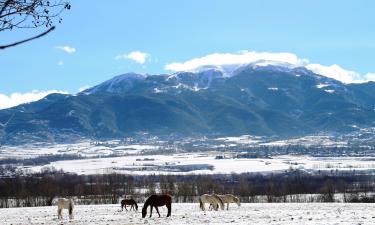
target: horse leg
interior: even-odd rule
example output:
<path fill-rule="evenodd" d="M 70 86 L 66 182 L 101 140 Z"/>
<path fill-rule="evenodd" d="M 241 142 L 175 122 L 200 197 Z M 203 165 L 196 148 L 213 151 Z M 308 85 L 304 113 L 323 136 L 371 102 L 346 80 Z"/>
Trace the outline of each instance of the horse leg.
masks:
<path fill-rule="evenodd" d="M 125 208 L 127 212 L 128 210 L 127 209 L 127 205 L 125 203 Z"/>
<path fill-rule="evenodd" d="M 69 218 L 72 219 L 73 219 L 73 207 L 74 206 L 70 205 L 68 211 L 69 209 Z"/>
<path fill-rule="evenodd" d="M 229 210 L 229 201 L 227 204 L 227 210 Z"/>
<path fill-rule="evenodd" d="M 170 217 L 171 215 L 171 204 L 167 204 L 168 212 L 167 217 Z"/>
<path fill-rule="evenodd" d="M 150 219 L 152 215 L 153 206 L 151 206 L 150 209 Z"/>
<path fill-rule="evenodd" d="M 158 207 L 155 206 L 157 212 L 160 218 L 160 213 L 159 212 Z"/>
<path fill-rule="evenodd" d="M 62 218 L 61 211 L 61 209 L 59 207 L 57 211 L 58 213 L 58 219 Z"/>

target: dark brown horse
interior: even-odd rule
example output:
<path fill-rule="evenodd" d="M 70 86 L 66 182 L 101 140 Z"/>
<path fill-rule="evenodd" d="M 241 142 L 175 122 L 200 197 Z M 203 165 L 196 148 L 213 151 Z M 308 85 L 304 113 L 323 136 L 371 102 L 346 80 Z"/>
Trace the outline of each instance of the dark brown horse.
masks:
<path fill-rule="evenodd" d="M 153 207 L 155 207 L 157 212 L 160 218 L 160 214 L 158 210 L 158 207 L 163 206 L 165 205 L 168 209 L 168 212 L 167 217 L 171 216 L 171 212 L 172 198 L 171 196 L 167 194 L 163 194 L 159 195 L 154 194 L 154 195 L 149 196 L 147 200 L 146 200 L 142 209 L 142 218 L 145 218 L 147 213 L 147 207 L 150 206 L 151 206 L 150 211 L 150 216 L 151 218 L 152 214 Z"/>
<path fill-rule="evenodd" d="M 121 200 L 121 207 L 123 212 L 123 210 L 124 206 L 127 211 L 127 205 L 128 205 L 132 206 L 130 208 L 130 210 L 133 209 L 136 210 L 134 211 L 138 210 L 138 206 L 135 200 L 131 199 L 125 199 Z"/>

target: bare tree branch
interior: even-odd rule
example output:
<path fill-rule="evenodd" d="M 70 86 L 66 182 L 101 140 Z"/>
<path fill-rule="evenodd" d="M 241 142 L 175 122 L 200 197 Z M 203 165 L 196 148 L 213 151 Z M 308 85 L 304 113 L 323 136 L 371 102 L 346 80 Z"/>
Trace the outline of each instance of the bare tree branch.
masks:
<path fill-rule="evenodd" d="M 0 46 L 0 48 L 1 50 L 11 47 L 27 42 L 31 41 L 35 39 L 37 39 L 43 36 L 47 35 L 47 34 L 55 29 L 55 26 L 54 26 L 50 28 L 46 31 L 36 36 L 20 41 L 16 42 L 11 44 L 5 45 Z"/>
<path fill-rule="evenodd" d="M 55 22 L 61 23 L 62 19 L 59 15 L 65 10 L 69 10 L 71 7 L 69 0 L 0 0 L 0 32 L 5 31 L 10 31 L 15 29 L 32 28 L 46 27 L 46 31 L 36 36 L 19 41 L 6 45 L 0 45 L 0 50 L 15 46 L 23 43 L 28 42 L 41 37 L 47 34 L 55 29 Z"/>
<path fill-rule="evenodd" d="M 3 6 L 0 11 L 0 17 L 4 11 L 7 7 L 12 1 L 13 0 L 9 0 L 5 1 Z"/>

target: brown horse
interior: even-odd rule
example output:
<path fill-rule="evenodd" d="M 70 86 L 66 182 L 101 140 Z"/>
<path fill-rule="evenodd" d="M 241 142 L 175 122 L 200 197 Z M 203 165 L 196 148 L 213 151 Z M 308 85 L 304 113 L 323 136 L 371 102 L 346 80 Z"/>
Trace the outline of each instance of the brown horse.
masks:
<path fill-rule="evenodd" d="M 121 208 L 123 212 L 123 210 L 124 206 L 127 212 L 127 205 L 128 205 L 132 206 L 129 208 L 131 209 L 129 210 L 134 209 L 134 211 L 137 211 L 138 210 L 138 206 L 135 200 L 131 199 L 125 199 L 121 200 Z"/>
<path fill-rule="evenodd" d="M 147 213 L 147 207 L 150 206 L 151 206 L 150 211 L 150 216 L 151 218 L 152 214 L 153 207 L 155 207 L 157 212 L 160 218 L 160 214 L 158 210 L 158 207 L 163 206 L 165 205 L 168 209 L 168 212 L 167 217 L 171 216 L 171 212 L 172 198 L 171 196 L 167 194 L 163 194 L 159 195 L 154 194 L 154 195 L 149 196 L 145 202 L 143 207 L 142 210 L 142 218 L 145 218 Z"/>

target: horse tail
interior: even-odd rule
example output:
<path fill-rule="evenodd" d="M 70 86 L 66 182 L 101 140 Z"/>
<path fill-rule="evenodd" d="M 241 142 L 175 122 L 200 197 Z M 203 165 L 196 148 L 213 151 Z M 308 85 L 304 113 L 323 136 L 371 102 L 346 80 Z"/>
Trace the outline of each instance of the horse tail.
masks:
<path fill-rule="evenodd" d="M 203 210 L 204 206 L 203 208 L 203 203 L 201 197 L 199 199 L 200 205 L 200 209 Z"/>

